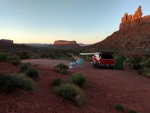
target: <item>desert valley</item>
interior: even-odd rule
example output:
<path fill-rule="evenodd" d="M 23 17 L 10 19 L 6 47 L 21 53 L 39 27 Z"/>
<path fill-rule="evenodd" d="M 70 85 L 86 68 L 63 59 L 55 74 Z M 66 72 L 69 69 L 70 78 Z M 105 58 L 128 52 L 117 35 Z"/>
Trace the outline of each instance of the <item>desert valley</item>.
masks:
<path fill-rule="evenodd" d="M 150 48 L 150 16 L 142 16 L 142 9 L 140 5 L 133 15 L 125 13 L 121 20 L 119 29 L 102 41 L 89 45 L 81 46 L 75 41 L 61 40 L 57 40 L 52 44 L 41 45 L 27 44 L 17 44 L 12 41 L 14 40 L 1 39 L 0 42 L 0 113 L 150 113 Z M 116 62 L 118 57 L 122 58 L 121 62 L 123 63 L 123 69 L 120 69 L 104 67 L 92 68 L 92 55 L 88 56 L 81 56 L 80 53 L 94 53 L 96 52 L 113 52 L 113 56 Z M 69 64 L 76 61 L 78 59 L 83 59 L 85 63 L 81 66 L 76 64 L 74 68 L 70 68 Z"/>

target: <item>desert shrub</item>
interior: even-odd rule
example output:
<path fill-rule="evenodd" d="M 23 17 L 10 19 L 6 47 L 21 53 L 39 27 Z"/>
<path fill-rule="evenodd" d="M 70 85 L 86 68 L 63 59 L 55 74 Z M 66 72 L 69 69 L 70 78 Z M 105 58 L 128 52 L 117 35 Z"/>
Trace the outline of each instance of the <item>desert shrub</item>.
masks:
<path fill-rule="evenodd" d="M 0 75 L 0 91 L 3 92 L 10 92 L 15 90 L 16 89 L 23 89 L 29 91 L 33 91 L 35 88 L 35 83 L 32 81 L 33 80 L 27 77 L 23 74 L 18 74 L 20 75 L 14 74 L 9 75 L 1 74 Z"/>
<path fill-rule="evenodd" d="M 25 72 L 25 74 L 31 78 L 37 79 L 39 76 L 39 75 L 38 71 L 34 68 L 30 68 L 32 67 L 28 68 Z"/>
<path fill-rule="evenodd" d="M 115 108 L 120 111 L 124 111 L 124 107 L 120 104 L 116 104 Z"/>
<path fill-rule="evenodd" d="M 11 56 L 9 56 L 9 60 L 12 64 L 17 66 L 17 65 L 21 64 L 21 60 L 20 60 L 19 56 L 18 56 L 14 54 Z"/>
<path fill-rule="evenodd" d="M 60 63 L 56 65 L 55 64 L 54 69 L 55 71 L 60 72 L 63 70 L 68 70 L 70 68 L 68 66 L 62 63 Z"/>
<path fill-rule="evenodd" d="M 69 72 L 65 69 L 64 69 L 60 71 L 62 72 L 61 73 L 64 75 L 65 75 Z"/>
<path fill-rule="evenodd" d="M 149 68 L 147 69 L 146 68 L 138 70 L 138 73 L 143 76 L 150 78 L 150 69 Z"/>
<path fill-rule="evenodd" d="M 127 112 L 132 113 L 137 113 L 137 111 L 135 109 L 131 109 Z"/>
<path fill-rule="evenodd" d="M 74 102 L 76 105 L 82 105 L 84 101 L 84 98 L 82 90 L 78 87 L 76 85 L 67 83 L 68 84 L 63 84 L 54 88 L 56 94 L 60 96 L 64 97 L 64 98 Z"/>
<path fill-rule="evenodd" d="M 54 86 L 58 86 L 64 83 L 64 80 L 60 78 L 56 78 L 52 80 L 52 85 Z"/>
<path fill-rule="evenodd" d="M 45 54 L 43 54 L 39 57 L 43 58 L 47 58 L 47 55 Z"/>
<path fill-rule="evenodd" d="M 126 61 L 127 63 L 132 65 L 133 64 L 138 64 L 142 61 L 142 57 L 130 57 L 126 59 Z"/>
<path fill-rule="evenodd" d="M 15 54 L 11 54 L 13 55 L 9 56 L 8 60 L 10 61 L 13 60 L 20 60 L 19 56 Z"/>
<path fill-rule="evenodd" d="M 145 67 L 150 67 L 150 57 L 146 57 L 144 56 L 141 62 L 141 65 Z"/>
<path fill-rule="evenodd" d="M 137 63 L 133 64 L 133 69 L 137 70 L 142 68 L 141 64 L 135 64 Z"/>
<path fill-rule="evenodd" d="M 15 65 L 16 66 L 22 63 L 21 62 L 20 60 L 11 60 L 11 64 Z"/>
<path fill-rule="evenodd" d="M 7 59 L 7 54 L 3 52 L 0 52 L 0 63 L 2 61 L 6 61 Z"/>
<path fill-rule="evenodd" d="M 18 54 L 21 59 L 26 59 L 30 58 L 30 57 L 26 51 L 20 51 L 22 52 L 18 52 L 20 53 Z"/>
<path fill-rule="evenodd" d="M 17 76 L 18 82 L 18 88 L 19 88 L 29 91 L 34 91 L 35 89 L 35 84 L 33 80 L 25 75 L 26 74 L 20 74 Z M 14 74 L 14 76 L 15 76 L 15 75 Z"/>
<path fill-rule="evenodd" d="M 24 63 L 20 65 L 20 68 L 22 72 L 26 71 L 29 67 L 30 65 L 26 63 Z"/>
<path fill-rule="evenodd" d="M 16 55 L 21 59 L 26 59 L 30 58 L 30 57 L 26 51 L 17 51 L 19 52 L 15 52 L 12 54 Z"/>
<path fill-rule="evenodd" d="M 81 87 L 84 86 L 84 85 L 86 81 L 86 77 L 80 73 L 77 73 L 73 74 L 70 78 L 70 80 L 72 83 Z"/>

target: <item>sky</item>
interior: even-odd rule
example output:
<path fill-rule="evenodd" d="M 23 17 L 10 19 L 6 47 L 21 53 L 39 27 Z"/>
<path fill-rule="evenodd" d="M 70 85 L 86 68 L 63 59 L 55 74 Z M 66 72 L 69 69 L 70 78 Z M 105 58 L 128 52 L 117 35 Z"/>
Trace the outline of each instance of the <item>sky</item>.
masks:
<path fill-rule="evenodd" d="M 123 16 L 126 12 L 133 15 L 140 4 L 142 8 L 143 16 L 150 15 L 150 0 L 0 0 L 0 39 L 9 39 L 14 41 L 14 43 L 40 43 L 49 44 L 49 43 L 53 44 L 55 40 L 67 40 L 71 41 L 74 40 L 78 43 L 91 44 L 99 42 L 103 40 L 108 36 L 119 29 L 119 25 Z"/>

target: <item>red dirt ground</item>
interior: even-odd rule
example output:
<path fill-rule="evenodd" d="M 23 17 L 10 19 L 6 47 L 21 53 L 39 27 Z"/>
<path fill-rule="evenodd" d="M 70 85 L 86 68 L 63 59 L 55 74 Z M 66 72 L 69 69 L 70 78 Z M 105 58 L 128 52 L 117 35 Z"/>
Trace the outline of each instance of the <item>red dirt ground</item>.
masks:
<path fill-rule="evenodd" d="M 93 69 L 90 62 L 86 62 L 82 69 L 79 65 L 76 69 L 69 69 L 69 75 L 63 75 L 58 73 L 53 70 L 53 66 L 58 63 L 62 62 L 69 65 L 69 61 L 57 60 L 36 60 L 24 60 L 21 62 L 29 62 L 33 64 L 38 64 L 38 68 L 40 79 L 36 81 L 37 87 L 35 92 L 31 93 L 32 92 L 21 91 L 9 94 L 0 94 L 0 113 L 122 113 L 128 113 L 128 110 L 132 108 L 136 109 L 140 113 L 150 113 L 150 79 L 146 78 L 142 76 L 138 75 L 136 71 L 127 66 L 124 67 L 124 70 L 120 70 L 98 69 Z M 86 102 L 83 106 L 77 107 L 70 102 L 54 94 L 50 82 L 54 78 L 59 77 L 67 80 L 71 74 L 76 72 L 80 72 L 84 74 L 88 79 L 87 85 L 82 89 L 84 93 Z M 0 63 L 0 72 L 10 72 L 10 73 L 19 71 L 18 67 L 13 66 L 9 63 Z M 115 110 L 115 106 L 118 102 L 123 105 L 125 109 L 124 112 Z"/>

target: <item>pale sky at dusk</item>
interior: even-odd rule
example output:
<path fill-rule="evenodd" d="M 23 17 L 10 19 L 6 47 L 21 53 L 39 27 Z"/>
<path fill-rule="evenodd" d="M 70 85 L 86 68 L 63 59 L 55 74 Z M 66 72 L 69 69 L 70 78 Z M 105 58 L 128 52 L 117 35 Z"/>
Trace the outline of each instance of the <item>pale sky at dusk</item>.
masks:
<path fill-rule="evenodd" d="M 133 14 L 140 4 L 141 5 L 143 14 L 143 16 L 150 15 L 150 0 L 0 0 L 0 39 L 9 39 L 14 40 L 14 43 L 52 43 L 56 40 L 67 40 L 71 41 L 74 40 L 78 43 L 90 44 L 98 42 L 104 39 L 111 34 L 119 29 L 119 25 L 121 21 L 121 17 L 127 12 L 129 14 Z"/>

